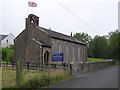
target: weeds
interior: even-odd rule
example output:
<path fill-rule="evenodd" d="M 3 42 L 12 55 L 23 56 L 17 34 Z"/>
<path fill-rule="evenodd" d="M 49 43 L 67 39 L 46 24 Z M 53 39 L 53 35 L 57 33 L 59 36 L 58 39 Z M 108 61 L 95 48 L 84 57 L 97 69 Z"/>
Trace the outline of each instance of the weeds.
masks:
<path fill-rule="evenodd" d="M 52 84 L 54 84 L 62 80 L 65 80 L 70 78 L 70 77 L 69 73 L 64 72 L 57 74 L 59 73 L 55 74 L 57 73 L 52 74 L 50 77 L 48 77 L 47 72 L 42 72 L 42 75 L 39 71 L 38 74 L 37 72 L 35 76 L 34 74 L 34 77 L 21 85 L 20 88 L 30 88 L 34 89 L 32 88 L 37 89 L 43 87 L 48 86 Z"/>

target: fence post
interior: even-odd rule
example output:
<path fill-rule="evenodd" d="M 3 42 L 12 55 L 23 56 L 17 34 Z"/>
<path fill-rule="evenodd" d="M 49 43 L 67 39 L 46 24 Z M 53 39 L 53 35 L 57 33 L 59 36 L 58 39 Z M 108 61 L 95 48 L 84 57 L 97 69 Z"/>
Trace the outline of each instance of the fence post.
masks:
<path fill-rule="evenodd" d="M 38 69 L 38 64 L 36 62 L 36 69 Z"/>
<path fill-rule="evenodd" d="M 16 84 L 18 88 L 20 84 L 20 62 L 18 60 L 16 63 Z"/>
<path fill-rule="evenodd" d="M 6 62 L 6 68 L 8 68 L 8 59 Z"/>
<path fill-rule="evenodd" d="M 66 63 L 62 63 L 64 71 L 66 69 L 65 66 L 66 68 Z"/>
<path fill-rule="evenodd" d="M 18 88 L 19 88 L 22 82 L 23 78 L 23 73 L 24 75 L 23 70 L 23 62 L 19 60 L 16 62 L 16 84 Z"/>
<path fill-rule="evenodd" d="M 27 68 L 29 72 L 29 62 L 27 62 Z"/>
<path fill-rule="evenodd" d="M 14 61 L 12 59 L 12 69 L 14 69 Z"/>
<path fill-rule="evenodd" d="M 72 76 L 72 64 L 70 62 L 70 73 Z"/>
<path fill-rule="evenodd" d="M 48 63 L 48 80 L 50 80 L 50 63 Z"/>

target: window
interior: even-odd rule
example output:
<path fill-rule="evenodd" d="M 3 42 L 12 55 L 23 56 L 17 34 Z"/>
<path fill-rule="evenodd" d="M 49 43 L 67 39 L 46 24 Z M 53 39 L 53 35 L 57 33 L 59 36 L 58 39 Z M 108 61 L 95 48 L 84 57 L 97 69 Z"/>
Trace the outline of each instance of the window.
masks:
<path fill-rule="evenodd" d="M 75 49 L 73 45 L 72 50 L 73 61 L 74 63 L 75 57 Z"/>
<path fill-rule="evenodd" d="M 58 40 L 57 45 L 57 52 L 60 53 L 60 42 Z"/>
<path fill-rule="evenodd" d="M 34 17 L 32 15 L 30 18 L 30 23 L 34 23 Z"/>
<path fill-rule="evenodd" d="M 66 42 L 65 46 L 66 52 L 66 62 L 68 63 L 69 56 L 68 49 L 68 44 Z"/>
<path fill-rule="evenodd" d="M 6 40 L 6 43 L 8 43 L 8 40 Z"/>
<path fill-rule="evenodd" d="M 80 62 L 80 48 L 78 46 L 78 62 Z"/>

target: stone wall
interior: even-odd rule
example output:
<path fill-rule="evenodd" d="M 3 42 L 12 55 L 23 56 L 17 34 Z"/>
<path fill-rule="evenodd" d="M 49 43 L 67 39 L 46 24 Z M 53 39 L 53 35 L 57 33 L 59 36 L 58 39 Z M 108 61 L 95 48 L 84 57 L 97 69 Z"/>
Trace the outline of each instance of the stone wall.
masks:
<path fill-rule="evenodd" d="M 25 49 L 24 51 L 25 47 L 26 43 L 27 43 L 28 37 L 27 38 L 26 30 L 25 30 L 17 36 L 14 40 L 14 61 L 20 60 L 24 60 L 25 58 Z"/>
<path fill-rule="evenodd" d="M 113 65 L 113 62 L 115 61 L 110 60 L 105 62 L 100 62 L 86 63 L 80 63 L 72 64 L 72 68 L 71 72 L 73 76 L 77 76 L 81 74 L 82 73 L 90 72 L 104 68 L 108 67 L 109 66 Z M 75 67 L 75 65 L 76 65 L 76 66 Z"/>
<path fill-rule="evenodd" d="M 107 67 L 113 65 L 113 61 L 111 60 L 107 60 L 109 61 L 102 62 L 98 62 L 86 63 L 84 66 L 84 70 L 83 68 L 82 72 L 88 72 L 93 71 Z"/>
<path fill-rule="evenodd" d="M 40 51 L 40 46 L 33 41 L 31 41 L 27 46 L 26 44 L 25 53 L 25 62 L 38 63 L 40 63 L 37 61 L 40 61 L 41 54 L 40 53 L 41 49 Z"/>
<path fill-rule="evenodd" d="M 65 41 L 64 40 L 60 40 L 52 38 L 51 42 L 52 40 L 52 44 L 51 53 L 55 53 L 62 52 L 64 53 L 64 61 L 67 63 L 71 62 L 76 63 L 85 62 L 87 59 L 87 48 L 86 50 L 87 47 L 86 46 L 74 43 Z"/>

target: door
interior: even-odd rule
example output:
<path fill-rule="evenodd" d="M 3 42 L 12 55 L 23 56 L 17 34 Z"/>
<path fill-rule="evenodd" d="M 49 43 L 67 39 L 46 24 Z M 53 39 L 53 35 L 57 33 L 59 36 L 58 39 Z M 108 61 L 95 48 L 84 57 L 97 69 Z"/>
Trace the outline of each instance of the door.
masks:
<path fill-rule="evenodd" d="M 48 65 L 49 63 L 49 59 L 50 55 L 48 51 L 47 50 L 44 54 L 44 64 Z"/>

